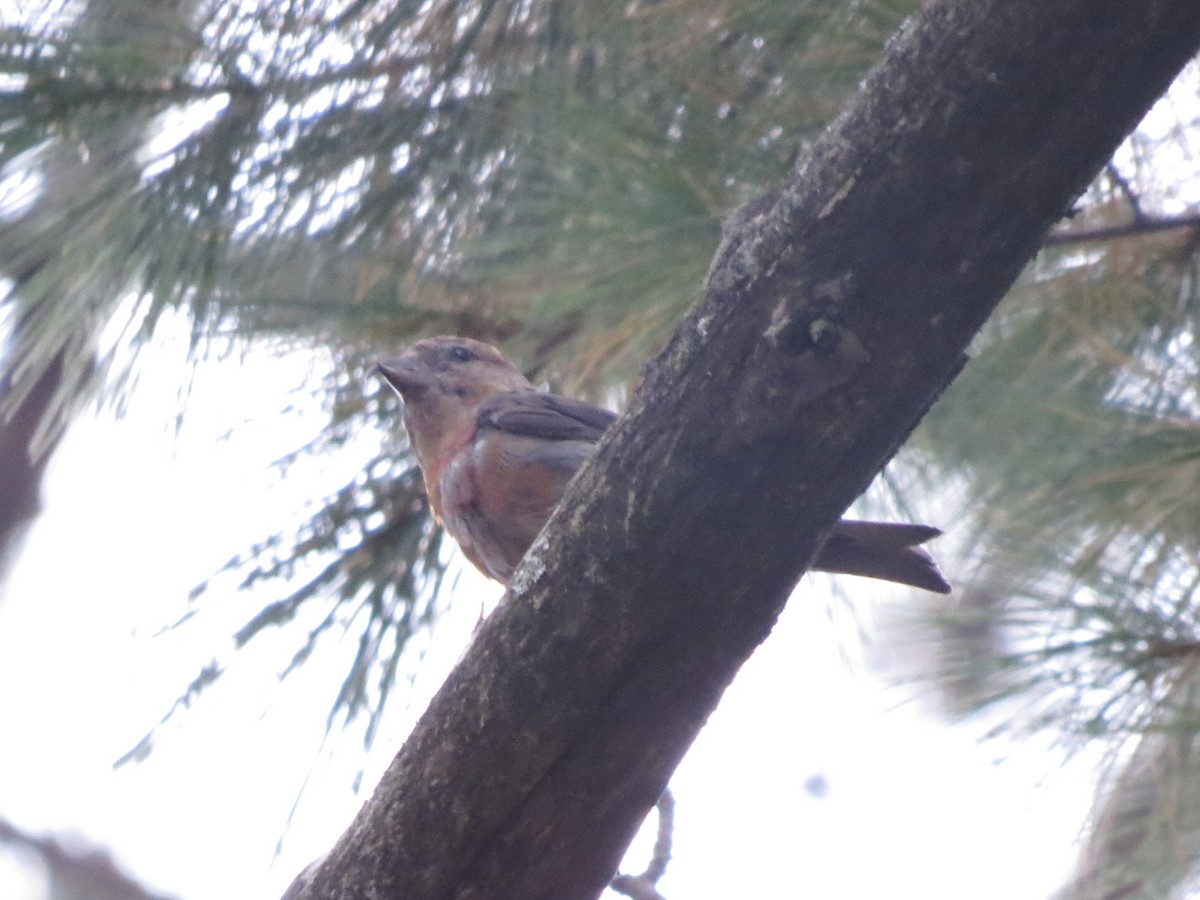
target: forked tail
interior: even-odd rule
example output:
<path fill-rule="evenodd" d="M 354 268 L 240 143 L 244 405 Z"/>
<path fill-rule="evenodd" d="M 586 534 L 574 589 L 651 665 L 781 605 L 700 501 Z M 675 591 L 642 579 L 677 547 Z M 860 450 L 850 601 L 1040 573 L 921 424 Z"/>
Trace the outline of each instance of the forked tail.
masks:
<path fill-rule="evenodd" d="M 835 526 L 811 567 L 823 571 L 882 579 L 940 593 L 950 593 L 951 587 L 940 572 L 931 556 L 917 546 L 941 534 L 939 529 L 923 525 L 842 520 Z"/>

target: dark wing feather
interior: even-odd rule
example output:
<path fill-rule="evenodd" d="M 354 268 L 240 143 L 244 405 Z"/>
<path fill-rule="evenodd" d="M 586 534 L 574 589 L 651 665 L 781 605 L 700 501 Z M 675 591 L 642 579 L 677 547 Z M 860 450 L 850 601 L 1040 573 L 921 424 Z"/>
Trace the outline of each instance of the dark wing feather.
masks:
<path fill-rule="evenodd" d="M 585 402 L 558 395 L 529 391 L 502 393 L 488 399 L 480 407 L 477 419 L 477 427 L 480 431 L 493 430 L 521 436 L 553 441 L 583 441 L 596 442 L 617 417 L 615 413 Z"/>

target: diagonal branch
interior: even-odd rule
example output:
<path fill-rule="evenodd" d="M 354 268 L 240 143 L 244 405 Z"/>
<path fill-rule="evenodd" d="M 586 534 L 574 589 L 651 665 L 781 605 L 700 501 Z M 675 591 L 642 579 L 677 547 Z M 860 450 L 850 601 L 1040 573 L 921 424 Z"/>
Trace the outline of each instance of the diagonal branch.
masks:
<path fill-rule="evenodd" d="M 288 897 L 461 898 L 573 900 L 596 897 L 611 878 L 624 848 L 742 663 L 763 639 L 829 527 L 885 463 L 964 361 L 964 349 L 1057 220 L 1200 45 L 1200 6 L 1192 0 L 961 0 L 931 4 L 898 34 L 862 89 L 781 186 L 734 217 L 698 300 L 648 373 L 627 415 L 614 426 L 531 552 L 516 590 L 485 623 L 359 815 L 325 859 L 292 884 Z"/>

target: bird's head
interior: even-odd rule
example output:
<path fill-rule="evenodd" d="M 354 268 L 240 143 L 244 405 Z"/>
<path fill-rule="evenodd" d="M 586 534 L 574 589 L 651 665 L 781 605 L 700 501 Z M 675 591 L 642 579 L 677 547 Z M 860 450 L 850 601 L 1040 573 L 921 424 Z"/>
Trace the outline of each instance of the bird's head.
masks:
<path fill-rule="evenodd" d="M 404 400 L 404 419 L 414 449 L 426 473 L 435 472 L 473 435 L 479 404 L 498 393 L 532 389 L 532 383 L 493 346 L 467 338 L 442 336 L 419 341 L 397 356 L 378 361 L 377 370 Z"/>

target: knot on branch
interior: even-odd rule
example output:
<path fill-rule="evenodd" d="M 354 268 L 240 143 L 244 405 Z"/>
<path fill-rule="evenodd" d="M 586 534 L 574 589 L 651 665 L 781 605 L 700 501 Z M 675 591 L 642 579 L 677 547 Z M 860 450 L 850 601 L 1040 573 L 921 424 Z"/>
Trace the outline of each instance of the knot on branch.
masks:
<path fill-rule="evenodd" d="M 844 285 L 839 281 L 819 286 L 814 291 L 814 302 L 808 305 L 789 303 L 787 298 L 780 300 L 773 311 L 770 323 L 762 336 L 770 349 L 791 359 L 781 362 L 784 370 L 796 376 L 807 393 L 810 388 L 815 390 L 815 395 L 822 393 L 828 388 L 842 383 L 870 357 L 855 334 L 843 324 L 841 306 Z"/>
<path fill-rule="evenodd" d="M 808 331 L 813 351 L 822 355 L 830 355 L 836 350 L 840 343 L 843 330 L 840 325 L 828 319 L 822 318 L 817 318 L 810 323 Z"/>
<path fill-rule="evenodd" d="M 839 348 L 845 336 L 858 342 L 843 326 L 843 312 L 846 296 L 850 287 L 850 275 L 820 283 L 811 289 L 811 298 L 789 302 L 789 298 L 781 299 L 773 311 L 770 323 L 763 336 L 772 348 L 785 354 L 798 355 L 808 351 L 831 357 Z"/>

